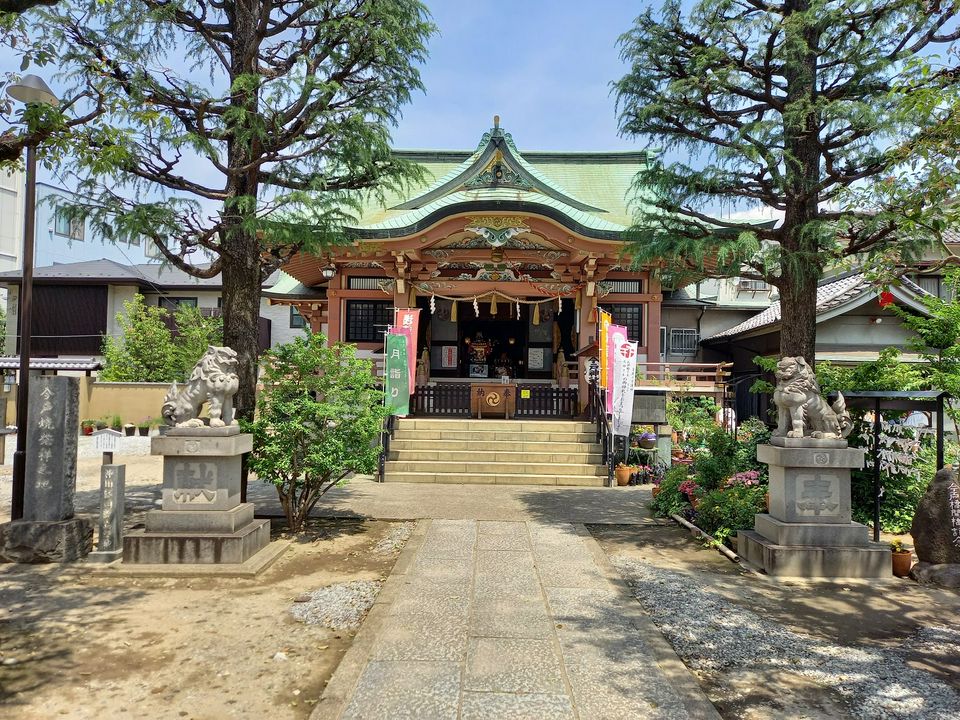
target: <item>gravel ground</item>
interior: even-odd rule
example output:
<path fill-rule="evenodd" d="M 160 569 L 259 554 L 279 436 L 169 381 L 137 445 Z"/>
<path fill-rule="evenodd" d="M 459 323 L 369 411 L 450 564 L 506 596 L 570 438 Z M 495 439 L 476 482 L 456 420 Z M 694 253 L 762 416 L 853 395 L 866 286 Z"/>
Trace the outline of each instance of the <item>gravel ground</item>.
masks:
<path fill-rule="evenodd" d="M 836 691 L 848 702 L 851 715 L 866 720 L 957 720 L 960 716 L 960 696 L 933 676 L 906 663 L 902 653 L 908 649 L 921 652 L 935 662 L 936 657 L 945 656 L 960 643 L 960 630 L 945 626 L 921 627 L 901 649 L 839 645 L 789 630 L 757 613 L 731 603 L 690 576 L 637 561 L 615 554 L 611 559 L 638 599 L 687 665 L 696 670 L 710 671 L 763 666 L 789 670 Z"/>
<path fill-rule="evenodd" d="M 378 555 L 388 555 L 399 551 L 406 543 L 414 530 L 416 522 L 404 522 L 396 524 L 389 534 L 371 548 L 372 553 Z"/>
<path fill-rule="evenodd" d="M 294 618 L 302 622 L 337 630 L 350 630 L 358 628 L 375 600 L 383 583 L 379 581 L 361 580 L 328 585 L 303 596 L 290 608 Z"/>

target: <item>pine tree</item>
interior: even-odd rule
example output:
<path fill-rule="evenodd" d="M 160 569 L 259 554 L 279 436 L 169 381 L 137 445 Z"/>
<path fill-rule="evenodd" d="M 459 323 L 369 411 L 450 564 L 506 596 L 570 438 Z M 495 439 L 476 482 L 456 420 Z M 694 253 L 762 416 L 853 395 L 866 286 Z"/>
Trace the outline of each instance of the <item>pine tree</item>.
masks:
<path fill-rule="evenodd" d="M 425 56 L 425 41 L 434 30 L 425 7 L 417 0 L 229 0 L 210 3 L 193 0 L 65 0 L 46 13 L 46 31 L 56 39 L 61 65 L 80 83 L 93 83 L 117 104 L 85 129 L 72 170 L 83 194 L 94 199 L 86 209 L 104 235 L 116 240 L 147 236 L 170 263 L 195 277 L 222 277 L 224 342 L 238 352 L 240 383 L 236 404 L 239 416 L 251 418 L 254 402 L 261 281 L 298 251 L 318 249 L 339 239 L 338 229 L 357 201 L 357 192 L 403 181 L 415 174 L 414 166 L 392 157 L 388 131 L 412 93 L 422 87 L 417 66 Z"/>
<path fill-rule="evenodd" d="M 905 99 L 929 86 L 922 76 L 903 82 L 910 61 L 960 37 L 956 24 L 957 6 L 916 0 L 701 0 L 686 14 L 677 0 L 669 0 L 658 17 L 646 11 L 619 42 L 630 71 L 615 84 L 622 133 L 662 144 L 666 159 L 638 175 L 636 187 L 639 206 L 631 250 L 637 262 L 663 260 L 666 265 L 719 276 L 744 276 L 764 280 L 778 288 L 781 300 L 781 355 L 801 355 L 814 362 L 816 288 L 826 269 L 852 256 L 861 261 L 896 246 L 899 258 L 912 259 L 933 239 L 918 224 L 904 222 L 906 207 L 863 207 L 874 185 L 892 182 L 912 157 L 902 152 L 910 135 L 938 122 L 943 109 L 933 104 L 907 112 Z M 758 206 L 781 212 L 784 220 L 776 226 L 721 216 L 721 212 Z M 676 150 L 691 160 L 670 160 Z"/>

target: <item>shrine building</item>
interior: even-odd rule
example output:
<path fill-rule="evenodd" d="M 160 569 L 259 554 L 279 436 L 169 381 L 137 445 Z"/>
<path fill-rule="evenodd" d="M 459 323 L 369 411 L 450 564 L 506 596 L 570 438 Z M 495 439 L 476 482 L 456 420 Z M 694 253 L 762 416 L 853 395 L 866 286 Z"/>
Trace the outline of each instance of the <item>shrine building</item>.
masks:
<path fill-rule="evenodd" d="M 361 356 L 382 358 L 385 331 L 392 324 L 395 308 L 421 308 L 417 345 L 418 385 L 501 383 L 576 389 L 580 408 L 586 401 L 585 359 L 596 354 L 596 315 L 598 306 L 612 313 L 614 323 L 628 327 L 630 339 L 639 342 L 639 374 L 647 363 L 660 363 L 661 287 L 649 270 L 630 271 L 630 257 L 624 254 L 625 234 L 632 222 L 630 201 L 634 177 L 651 159 L 647 152 L 520 152 L 497 118 L 473 151 L 396 151 L 397 156 L 423 167 L 424 183 L 401 194 L 388 194 L 383 203 L 370 199 L 355 224 L 345 229 L 351 242 L 321 255 L 297 254 L 284 269 L 293 280 L 264 294 L 270 302 L 291 305 L 316 332 L 324 332 L 330 340 L 355 343 Z"/>

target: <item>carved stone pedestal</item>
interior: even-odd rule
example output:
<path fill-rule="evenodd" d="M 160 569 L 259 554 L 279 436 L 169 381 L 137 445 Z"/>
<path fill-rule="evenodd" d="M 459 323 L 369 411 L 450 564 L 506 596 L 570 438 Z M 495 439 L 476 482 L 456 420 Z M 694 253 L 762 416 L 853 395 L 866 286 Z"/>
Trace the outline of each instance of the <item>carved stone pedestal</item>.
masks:
<path fill-rule="evenodd" d="M 152 440 L 150 453 L 164 455 L 164 475 L 162 493 L 162 509 L 148 512 L 144 530 L 130 533 L 124 538 L 123 559 L 125 563 L 150 564 L 241 564 L 268 545 L 270 537 L 270 520 L 254 520 L 254 505 L 240 502 L 241 455 L 252 450 L 252 435 L 240 433 L 236 426 L 221 428 L 178 428 Z"/>
<path fill-rule="evenodd" d="M 753 531 L 739 531 L 737 549 L 748 562 L 772 575 L 815 577 L 851 577 L 874 578 L 891 576 L 890 552 L 888 545 L 870 542 L 867 526 L 851 521 L 850 469 L 863 467 L 863 450 L 848 448 L 844 440 L 789 439 L 773 438 L 774 445 L 758 446 L 758 459 L 768 464 L 770 476 L 769 514 L 757 514 Z"/>

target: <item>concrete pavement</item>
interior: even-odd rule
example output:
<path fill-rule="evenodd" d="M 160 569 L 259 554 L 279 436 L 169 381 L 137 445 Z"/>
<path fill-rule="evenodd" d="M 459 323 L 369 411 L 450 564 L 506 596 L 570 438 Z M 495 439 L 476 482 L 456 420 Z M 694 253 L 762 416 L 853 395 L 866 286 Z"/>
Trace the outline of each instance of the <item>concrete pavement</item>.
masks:
<path fill-rule="evenodd" d="M 620 718 L 719 718 L 698 685 L 630 595 L 589 533 L 580 525 L 561 522 L 457 520 L 422 520 L 312 716 L 312 720 L 402 719 L 497 720 L 616 720 Z"/>

